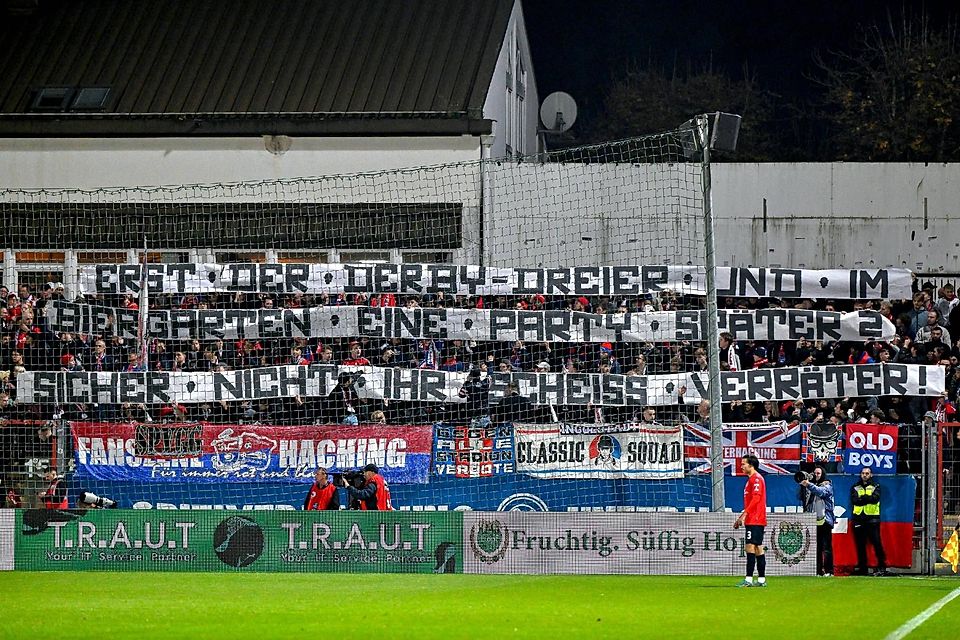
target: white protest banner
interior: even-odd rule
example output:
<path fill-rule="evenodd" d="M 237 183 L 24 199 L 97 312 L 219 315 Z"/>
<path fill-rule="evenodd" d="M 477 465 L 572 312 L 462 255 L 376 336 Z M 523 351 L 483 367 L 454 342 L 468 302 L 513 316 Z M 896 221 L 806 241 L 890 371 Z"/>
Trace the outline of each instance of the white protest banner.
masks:
<path fill-rule="evenodd" d="M 683 477 L 683 431 L 681 426 L 620 425 L 534 424 L 522 424 L 514 423 L 517 472 L 541 478 L 586 478 L 617 479 L 624 478 L 658 480 Z"/>
<path fill-rule="evenodd" d="M 218 372 L 115 372 L 27 371 L 16 376 L 18 403 L 183 403 L 327 396 L 344 378 L 351 378 L 359 397 L 403 401 L 457 403 L 466 401 L 458 393 L 466 379 L 467 373 L 419 369 L 335 366 L 331 365 L 288 365 Z M 946 388 L 944 367 L 927 365 L 874 364 L 749 370 L 741 372 L 722 372 L 722 401 L 743 400 L 751 401 L 901 395 L 937 396 Z M 678 391 L 685 386 L 684 403 L 694 403 L 707 396 L 708 374 L 686 373 L 643 376 L 520 372 L 507 374 L 494 373 L 486 376 L 491 380 L 489 398 L 493 405 L 506 395 L 509 382 L 517 383 L 520 395 L 540 405 L 658 406 L 679 404 Z"/>
<path fill-rule="evenodd" d="M 147 334 L 163 340 L 319 337 L 362 337 L 493 341 L 578 342 L 643 342 L 702 341 L 705 337 L 706 312 L 697 310 L 636 313 L 592 314 L 584 312 L 347 306 L 328 306 L 290 309 L 190 309 L 149 312 Z M 736 339 L 767 341 L 779 340 L 842 341 L 886 340 L 896 335 L 893 323 L 874 310 L 846 313 L 792 309 L 766 309 L 762 310 L 719 310 L 717 323 L 721 332 L 731 332 Z M 139 311 L 52 300 L 44 307 L 47 324 L 51 331 L 98 335 L 118 335 L 127 339 L 137 338 Z"/>
<path fill-rule="evenodd" d="M 509 511 L 505 512 L 465 512 L 463 524 L 464 573 L 504 574 L 596 574 L 665 575 L 742 575 L 744 562 L 744 537 L 741 531 L 733 531 L 730 513 L 545 513 Z M 812 513 L 783 514 L 771 513 L 766 516 L 767 576 L 801 575 L 814 576 L 816 569 L 816 516 Z"/>
<path fill-rule="evenodd" d="M 632 296 L 669 290 L 683 294 L 704 295 L 707 287 L 704 266 L 591 266 L 567 268 L 492 268 L 468 265 L 378 263 L 374 264 L 256 264 L 183 263 L 146 265 L 145 284 L 151 293 L 259 292 L 276 294 L 362 292 L 367 293 L 477 295 Z M 913 274 L 905 269 L 812 270 L 777 268 L 717 267 L 718 297 L 836 298 L 857 299 L 874 298 L 910 299 Z M 103 264 L 81 266 L 79 277 L 80 290 L 85 294 L 134 294 L 140 291 L 142 264 Z"/>

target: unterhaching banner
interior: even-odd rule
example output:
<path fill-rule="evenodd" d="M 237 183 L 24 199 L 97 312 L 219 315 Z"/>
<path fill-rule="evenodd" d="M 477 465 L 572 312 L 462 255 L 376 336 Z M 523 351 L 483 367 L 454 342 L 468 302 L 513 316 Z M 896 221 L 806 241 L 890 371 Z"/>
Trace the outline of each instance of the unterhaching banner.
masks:
<path fill-rule="evenodd" d="M 492 268 L 470 265 L 422 264 L 305 264 L 299 263 L 265 264 L 250 263 L 240 264 L 185 263 L 147 265 L 144 279 L 141 264 L 104 264 L 80 267 L 80 290 L 85 294 L 114 294 L 139 293 L 142 278 L 151 293 L 261 292 L 278 294 L 359 292 L 416 295 L 441 293 L 455 295 L 494 295 L 631 296 L 668 290 L 691 295 L 706 295 L 706 269 L 702 266 L 590 266 L 567 268 Z M 808 270 L 804 269 L 717 267 L 718 297 L 836 298 L 853 299 L 880 298 L 906 299 L 912 296 L 913 273 L 904 269 Z"/>
<path fill-rule="evenodd" d="M 451 403 L 466 401 L 459 392 L 467 378 L 467 373 L 420 369 L 339 366 L 331 365 L 288 365 L 221 372 L 112 372 L 28 371 L 17 375 L 17 401 L 23 403 L 144 403 L 149 404 L 188 403 L 326 396 L 349 377 L 360 398 Z M 883 396 L 937 396 L 945 390 L 945 370 L 942 366 L 905 364 L 871 364 L 773 368 L 721 373 L 721 396 L 724 402 Z M 515 372 L 490 374 L 489 402 L 496 403 L 506 395 L 508 383 L 517 383 L 520 395 L 539 405 L 656 406 L 695 403 L 708 396 L 708 375 L 702 372 L 641 376 L 607 374 Z"/>
<path fill-rule="evenodd" d="M 552 311 L 342 306 L 283 309 L 195 309 L 150 311 L 146 326 L 149 337 L 167 340 L 257 339 L 307 337 L 446 339 L 489 341 L 584 342 L 642 342 L 703 341 L 706 336 L 706 314 L 703 310 L 597 314 L 562 310 Z M 772 341 L 776 340 L 847 341 L 886 340 L 895 336 L 895 325 L 875 310 L 845 313 L 796 309 L 765 309 L 761 310 L 719 310 L 718 329 L 740 340 Z M 47 303 L 44 311 L 50 331 L 96 335 L 116 335 L 130 340 L 137 337 L 139 311 L 60 301 Z"/>

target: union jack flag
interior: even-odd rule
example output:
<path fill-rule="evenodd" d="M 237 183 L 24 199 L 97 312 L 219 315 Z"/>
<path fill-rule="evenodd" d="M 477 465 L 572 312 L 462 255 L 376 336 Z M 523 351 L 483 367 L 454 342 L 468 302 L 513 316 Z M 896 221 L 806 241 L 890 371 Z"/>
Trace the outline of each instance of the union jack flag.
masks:
<path fill-rule="evenodd" d="M 784 474 L 791 475 L 799 469 L 801 448 L 801 425 L 794 423 L 784 427 L 778 426 L 762 429 L 746 430 L 724 429 L 723 438 L 723 454 L 725 475 L 741 475 L 740 462 L 742 456 L 752 454 L 757 456 L 760 461 L 760 471 L 766 474 Z M 689 474 L 711 473 L 710 453 L 710 436 L 709 429 L 697 424 L 686 424 L 685 429 L 685 449 L 686 471 Z"/>

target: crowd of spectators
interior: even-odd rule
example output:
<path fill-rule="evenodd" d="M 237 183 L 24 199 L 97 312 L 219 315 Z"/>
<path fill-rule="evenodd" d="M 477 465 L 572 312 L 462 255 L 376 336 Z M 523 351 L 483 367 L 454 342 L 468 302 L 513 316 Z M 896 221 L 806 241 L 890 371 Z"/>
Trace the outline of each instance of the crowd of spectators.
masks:
<path fill-rule="evenodd" d="M 62 299 L 65 291 L 60 283 L 50 283 L 38 292 L 23 284 L 16 292 L 0 286 L 0 417 L 57 418 L 101 420 L 205 420 L 231 422 L 256 421 L 284 424 L 386 421 L 399 424 L 468 417 L 477 410 L 454 404 L 386 402 L 360 398 L 347 375 L 327 398 L 290 398 L 259 402 L 228 402 L 196 405 L 38 406 L 15 402 L 16 375 L 30 370 L 142 371 L 144 367 L 136 342 L 115 336 L 54 333 L 46 325 L 43 308 L 50 300 Z M 453 340 L 377 339 L 359 336 L 341 339 L 317 338 L 165 341 L 149 339 L 146 363 L 152 371 L 221 371 L 282 364 L 308 365 L 315 363 L 437 369 L 447 371 L 511 372 L 522 371 L 601 373 L 639 375 L 708 370 L 705 344 L 685 341 L 660 343 L 637 342 L 603 343 L 497 342 Z M 960 335 L 960 305 L 953 285 L 919 287 L 912 300 L 870 301 L 723 298 L 719 306 L 730 309 L 791 308 L 837 311 L 875 309 L 896 325 L 897 335 L 888 341 L 849 342 L 773 341 L 738 341 L 723 333 L 720 338 L 721 370 L 845 363 L 897 362 L 941 365 L 947 369 L 947 392 L 939 399 L 898 397 L 848 398 L 787 402 L 737 402 L 724 407 L 725 421 L 746 422 L 787 420 L 842 422 L 876 420 L 912 424 L 930 409 L 948 418 L 954 411 L 960 389 L 960 347 L 952 338 Z M 352 294 L 275 296 L 262 294 L 158 295 L 151 298 L 150 309 L 294 308 L 349 305 L 586 311 L 601 314 L 700 309 L 704 298 L 667 292 L 624 299 L 544 296 L 409 296 Z M 640 421 L 644 408 L 538 407 L 526 407 L 530 420 Z M 695 403 L 680 390 L 674 407 L 660 407 L 661 421 L 697 419 Z M 79 300 L 109 307 L 137 308 L 135 296 L 88 297 Z M 483 403 L 481 412 L 497 411 Z"/>

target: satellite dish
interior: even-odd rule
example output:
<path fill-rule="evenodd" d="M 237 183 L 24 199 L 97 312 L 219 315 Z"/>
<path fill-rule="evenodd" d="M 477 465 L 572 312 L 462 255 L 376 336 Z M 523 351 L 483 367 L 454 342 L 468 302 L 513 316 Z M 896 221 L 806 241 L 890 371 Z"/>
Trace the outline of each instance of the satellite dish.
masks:
<path fill-rule="evenodd" d="M 563 133 L 570 129 L 576 121 L 577 115 L 577 105 L 573 98 L 566 92 L 558 91 L 547 96 L 542 103 L 540 110 L 540 118 L 547 133 Z"/>

